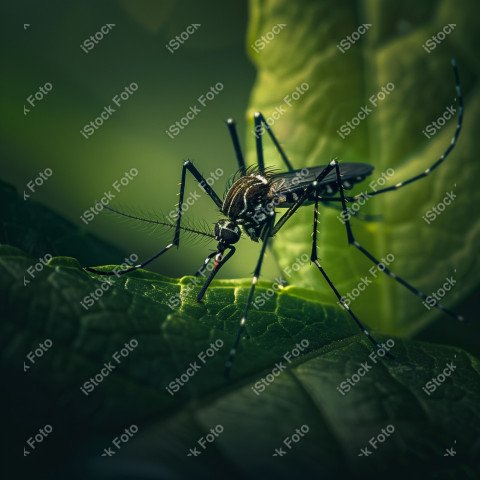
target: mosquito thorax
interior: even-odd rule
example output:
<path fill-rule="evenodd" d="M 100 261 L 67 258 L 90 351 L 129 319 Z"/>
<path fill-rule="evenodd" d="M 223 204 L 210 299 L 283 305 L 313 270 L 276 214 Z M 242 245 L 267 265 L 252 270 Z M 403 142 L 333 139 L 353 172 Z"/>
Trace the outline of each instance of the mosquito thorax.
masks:
<path fill-rule="evenodd" d="M 258 241 L 266 224 L 270 220 L 274 214 L 274 208 L 272 208 L 272 187 L 267 176 L 257 172 L 253 172 L 243 176 L 234 182 L 227 192 L 223 203 L 222 212 L 230 218 L 236 225 L 240 225 L 247 235 L 254 241 Z"/>
<path fill-rule="evenodd" d="M 214 227 L 214 231 L 215 239 L 221 243 L 226 245 L 230 245 L 238 242 L 241 236 L 241 231 L 237 224 L 231 220 L 227 219 L 223 219 L 215 223 Z"/>

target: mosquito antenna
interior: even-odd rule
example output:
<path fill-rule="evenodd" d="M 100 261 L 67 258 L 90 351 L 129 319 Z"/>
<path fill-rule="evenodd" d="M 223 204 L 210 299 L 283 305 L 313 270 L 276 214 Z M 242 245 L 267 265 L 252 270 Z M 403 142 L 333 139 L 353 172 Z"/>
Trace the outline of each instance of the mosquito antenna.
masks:
<path fill-rule="evenodd" d="M 109 206 L 104 206 L 105 209 L 113 213 L 123 217 L 146 223 L 166 227 L 171 229 L 175 229 L 176 225 L 167 221 L 141 217 L 141 216 L 123 212 Z M 199 228 L 194 228 L 187 226 L 180 226 L 181 230 L 194 235 L 197 235 L 213 239 L 215 240 L 215 236 L 211 233 L 204 230 L 200 230 Z"/>

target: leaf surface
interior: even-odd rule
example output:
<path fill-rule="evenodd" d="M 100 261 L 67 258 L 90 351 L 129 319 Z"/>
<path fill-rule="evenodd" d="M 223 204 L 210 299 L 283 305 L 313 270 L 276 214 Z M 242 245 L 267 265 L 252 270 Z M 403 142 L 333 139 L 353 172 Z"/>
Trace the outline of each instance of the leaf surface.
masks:
<path fill-rule="evenodd" d="M 222 374 L 226 353 L 233 339 L 248 289 L 248 281 L 224 281 L 214 282 L 203 304 L 196 304 L 192 276 L 174 280 L 144 270 L 105 282 L 105 277 L 87 275 L 72 258 L 55 258 L 25 287 L 22 279 L 32 259 L 13 247 L 2 246 L 0 252 L 1 343 L 2 365 L 27 384 L 19 399 L 35 397 L 35 416 L 54 426 L 56 435 L 49 447 L 68 441 L 73 450 L 82 447 L 82 469 L 101 478 L 115 477 L 126 465 L 132 478 L 140 478 L 147 465 L 164 478 L 210 478 L 227 473 L 235 478 L 253 478 L 274 473 L 277 478 L 287 478 L 299 469 L 307 475 L 321 472 L 324 478 L 373 474 L 395 469 L 435 467 L 434 474 L 451 471 L 473 474 L 478 456 L 480 367 L 477 359 L 460 349 L 381 337 L 384 345 L 393 345 L 394 360 L 375 357 L 369 344 L 340 309 L 314 300 L 314 292 L 288 286 L 277 295 L 268 297 L 268 284 L 260 283 L 258 294 L 269 298 L 261 310 L 252 313 L 231 382 L 226 382 Z M 111 458 L 99 458 L 103 450 L 131 424 L 139 427 L 138 433 Z M 424 393 L 425 383 L 440 375 L 449 363 L 454 370 L 432 393 Z M 32 364 L 27 355 L 48 339 L 53 345 Z M 368 441 L 386 428 L 394 429 L 385 442 L 373 448 Z M 87 311 L 81 304 L 90 294 L 99 297 Z M 444 460 L 445 449 L 454 446 L 460 455 Z M 173 311 L 167 304 L 178 294 L 182 304 Z M 298 440 L 286 442 L 298 428 L 306 431 Z M 100 438 L 91 431 L 106 432 Z M 359 456 L 366 447 L 371 454 Z M 32 384 L 42 387 L 32 392 Z"/>

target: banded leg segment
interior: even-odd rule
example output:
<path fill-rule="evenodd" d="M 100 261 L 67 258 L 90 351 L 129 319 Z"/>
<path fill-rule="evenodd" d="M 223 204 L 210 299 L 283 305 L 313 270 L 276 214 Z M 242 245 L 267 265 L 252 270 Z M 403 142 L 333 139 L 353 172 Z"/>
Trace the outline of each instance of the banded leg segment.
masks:
<path fill-rule="evenodd" d="M 228 246 L 229 251 L 224 257 L 223 252 L 215 252 L 209 255 L 203 265 L 198 271 L 195 275 L 203 274 L 203 271 L 213 256 L 215 256 L 215 261 L 214 266 L 197 296 L 196 301 L 201 302 L 211 282 L 214 278 L 220 269 L 230 258 L 235 253 L 236 249 L 231 245 Z"/>
<path fill-rule="evenodd" d="M 247 299 L 240 322 L 240 324 L 235 339 L 226 361 L 224 374 L 227 379 L 231 372 L 236 356 L 237 350 L 241 337 L 245 330 L 248 314 L 252 303 L 256 285 L 259 278 L 264 257 L 273 226 L 273 222 L 266 225 L 267 226 L 262 237 L 262 244 L 260 254 L 257 263 Z"/>
<path fill-rule="evenodd" d="M 458 116 L 456 129 L 449 145 L 439 159 L 423 172 L 404 181 L 388 187 L 379 190 L 373 191 L 367 193 L 368 196 L 373 196 L 391 191 L 397 190 L 407 185 L 427 176 L 444 162 L 455 147 L 461 131 L 463 120 L 464 110 L 463 99 L 457 63 L 456 63 L 455 59 L 452 59 L 452 64 L 455 80 L 456 99 L 458 104 Z"/>
<path fill-rule="evenodd" d="M 354 246 L 384 273 L 402 285 L 419 298 L 426 300 L 429 297 L 424 293 L 394 273 L 382 263 L 360 244 L 356 240 L 353 233 L 346 207 L 346 201 L 344 195 L 343 187 L 341 179 L 340 169 L 337 162 L 335 166 L 336 172 L 337 183 L 342 201 L 342 215 L 344 219 L 344 223 L 346 230 L 348 244 Z M 440 310 L 460 321 L 464 321 L 464 318 L 437 302 L 433 305 Z"/>
<path fill-rule="evenodd" d="M 318 260 L 317 234 L 318 222 L 318 208 L 319 200 L 317 195 L 315 200 L 314 209 L 313 234 L 311 260 L 316 266 L 343 307 L 348 313 L 358 327 L 366 336 L 371 343 L 377 348 L 382 348 L 381 346 L 370 333 L 363 323 L 359 319 L 356 315 L 344 301 L 342 296 L 337 289 Z M 387 351 L 387 355 L 391 358 L 394 357 Z"/>

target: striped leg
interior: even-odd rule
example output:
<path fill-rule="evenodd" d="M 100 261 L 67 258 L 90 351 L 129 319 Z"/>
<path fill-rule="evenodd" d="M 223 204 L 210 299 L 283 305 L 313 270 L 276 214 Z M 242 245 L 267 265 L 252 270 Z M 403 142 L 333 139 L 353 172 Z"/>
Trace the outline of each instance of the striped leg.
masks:
<path fill-rule="evenodd" d="M 202 266 L 195 274 L 195 276 L 204 275 L 204 271 L 207 265 L 214 256 L 215 256 L 214 266 L 197 296 L 196 301 L 201 302 L 210 284 L 222 266 L 228 261 L 231 256 L 233 256 L 236 250 L 231 244 L 227 247 L 230 251 L 224 256 L 224 251 L 217 251 L 207 256 L 206 260 Z"/>
<path fill-rule="evenodd" d="M 311 257 L 311 261 L 315 264 L 330 287 L 340 303 L 357 325 L 361 331 L 365 334 L 369 341 L 377 348 L 382 348 L 381 346 L 369 332 L 363 323 L 358 318 L 356 315 L 344 301 L 342 296 L 333 283 L 318 260 L 317 247 L 317 238 L 318 216 L 318 206 L 319 200 L 317 195 L 316 197 L 314 207 L 313 237 Z M 387 352 L 386 355 L 393 359 L 393 355 Z"/>
<path fill-rule="evenodd" d="M 273 221 L 267 225 L 262 236 L 263 239 L 260 253 L 257 263 L 247 299 L 243 312 L 235 339 L 226 361 L 224 374 L 227 379 L 231 372 L 236 355 L 238 346 L 242 335 L 245 331 L 248 313 L 253 300 L 253 297 L 258 279 L 260 275 L 262 265 L 266 250 L 273 226 Z"/>
<path fill-rule="evenodd" d="M 344 222 L 346 228 L 347 238 L 349 245 L 353 245 L 378 267 L 382 271 L 387 275 L 405 287 L 415 295 L 425 300 L 427 299 L 427 295 L 413 286 L 402 278 L 398 276 L 394 273 L 376 258 L 372 254 L 356 241 L 351 227 L 349 218 L 347 214 L 345 196 L 344 198 L 343 186 L 341 180 L 340 169 L 337 162 L 335 166 L 337 181 L 337 185 L 342 199 L 342 203 Z M 464 318 L 440 304 L 437 301 L 434 306 L 440 310 L 460 321 L 464 321 Z"/>
<path fill-rule="evenodd" d="M 372 191 L 367 193 L 368 196 L 373 196 L 395 190 L 397 190 L 405 186 L 429 175 L 434 170 L 443 163 L 455 147 L 461 131 L 464 111 L 463 98 L 460 83 L 458 68 L 455 59 L 452 59 L 452 64 L 455 80 L 456 95 L 458 106 L 458 117 L 456 129 L 449 145 L 439 159 L 423 172 L 402 182 L 396 184 L 376 191 Z M 365 194 L 361 194 L 355 197 L 357 198 Z"/>

